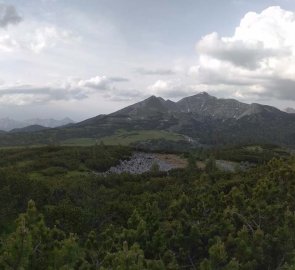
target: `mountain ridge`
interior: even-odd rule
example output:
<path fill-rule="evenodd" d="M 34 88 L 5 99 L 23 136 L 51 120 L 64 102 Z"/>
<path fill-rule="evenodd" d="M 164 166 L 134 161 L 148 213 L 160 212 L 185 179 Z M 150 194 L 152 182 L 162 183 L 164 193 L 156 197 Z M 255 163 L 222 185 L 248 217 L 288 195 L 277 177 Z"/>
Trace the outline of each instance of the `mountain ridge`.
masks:
<path fill-rule="evenodd" d="M 248 104 L 232 99 L 217 98 L 205 92 L 202 92 L 195 95 L 187 97 L 175 102 L 170 100 L 166 100 L 161 97 L 151 96 L 142 101 L 138 102 L 107 115 L 99 115 L 76 124 L 71 127 L 71 131 L 78 136 L 85 135 L 97 138 L 114 134 L 117 130 L 164 130 L 182 134 L 205 144 L 241 143 L 254 141 L 283 144 L 295 144 L 295 115 L 289 114 L 269 105 L 264 105 L 256 103 Z"/>
<path fill-rule="evenodd" d="M 205 116 L 210 116 L 214 118 L 227 119 L 231 118 L 238 119 L 246 115 L 261 113 L 263 111 L 275 111 L 278 113 L 286 113 L 272 106 L 255 103 L 247 104 L 231 98 L 218 98 L 210 95 L 206 92 L 201 92 L 201 93 L 183 98 L 178 101 L 174 102 L 170 100 L 166 100 L 161 97 L 151 96 L 144 100 L 131 105 L 110 114 L 110 116 L 127 115 L 131 116 L 137 114 L 142 115 L 144 109 L 146 114 L 153 112 L 167 112 L 190 113 L 194 113 Z"/>
<path fill-rule="evenodd" d="M 90 139 L 94 141 L 116 134 L 119 130 L 124 130 L 128 133 L 146 130 L 166 131 L 183 135 L 184 138 L 190 138 L 191 141 L 198 142 L 202 145 L 218 145 L 252 143 L 268 143 L 295 146 L 295 114 L 286 113 L 274 107 L 256 103 L 248 104 L 232 99 L 217 98 L 205 92 L 202 92 L 192 96 L 187 97 L 175 102 L 170 100 L 166 100 L 160 97 L 153 96 L 109 114 L 105 115 L 99 115 L 71 125 L 45 130 L 35 131 L 33 137 L 29 132 L 13 134 L 0 134 L 0 145 L 20 144 L 36 144 L 61 143 L 65 140 L 82 138 Z"/>

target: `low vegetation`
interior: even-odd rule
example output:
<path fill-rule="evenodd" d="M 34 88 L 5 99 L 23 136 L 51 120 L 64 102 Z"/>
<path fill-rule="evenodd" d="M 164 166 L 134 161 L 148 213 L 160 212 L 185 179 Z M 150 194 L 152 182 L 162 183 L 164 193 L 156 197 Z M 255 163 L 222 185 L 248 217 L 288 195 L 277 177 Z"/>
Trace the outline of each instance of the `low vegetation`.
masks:
<path fill-rule="evenodd" d="M 83 138 L 69 139 L 61 142 L 61 144 L 66 145 L 76 145 L 85 146 L 94 145 L 102 142 L 107 145 L 123 145 L 127 146 L 138 142 L 150 140 L 157 140 L 164 139 L 167 141 L 177 141 L 184 140 L 184 136 L 176 133 L 160 130 L 147 130 L 131 131 L 119 130 L 113 135 L 107 136 L 99 138 Z"/>
<path fill-rule="evenodd" d="M 130 156 L 132 149 L 121 146 L 96 145 L 91 147 L 63 147 L 53 146 L 40 148 L 14 149 L 1 150 L 0 173 L 0 269 L 180 269 L 225 269 L 229 270 L 240 269 L 279 269 L 290 270 L 295 268 L 295 159 L 284 154 L 278 158 L 276 150 L 260 165 L 245 172 L 225 173 L 216 168 L 214 161 L 219 152 L 205 150 L 189 155 L 186 168 L 172 171 L 168 175 L 157 170 L 141 175 L 131 175 L 127 174 L 103 176 L 96 175 L 91 171 L 102 171 Z M 211 155 L 202 170 L 195 167 L 197 156 Z M 239 150 L 249 149 L 253 154 L 262 149 L 247 147 Z M 231 154 L 237 153 L 230 149 Z"/>

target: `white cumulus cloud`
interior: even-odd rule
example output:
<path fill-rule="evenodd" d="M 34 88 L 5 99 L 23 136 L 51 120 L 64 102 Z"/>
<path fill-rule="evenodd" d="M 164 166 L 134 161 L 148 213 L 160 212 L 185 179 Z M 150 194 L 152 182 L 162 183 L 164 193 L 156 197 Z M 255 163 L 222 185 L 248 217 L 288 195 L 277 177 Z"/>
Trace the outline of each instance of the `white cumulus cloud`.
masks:
<path fill-rule="evenodd" d="M 180 80 L 172 80 L 168 81 L 164 80 L 157 80 L 155 83 L 147 87 L 147 91 L 148 90 L 150 94 L 161 96 L 165 98 L 179 98 L 193 93 L 194 91 L 193 87 L 189 85 L 185 84 Z"/>
<path fill-rule="evenodd" d="M 28 44 L 25 44 L 25 47 L 27 47 L 31 50 L 36 53 L 40 53 L 43 50 L 47 48 L 51 48 L 55 46 L 59 43 L 63 43 L 66 42 L 72 38 L 70 33 L 67 31 L 59 29 L 53 26 L 44 26 L 46 27 L 39 28 L 34 31 L 32 35 L 28 35 Z"/>
<path fill-rule="evenodd" d="M 0 53 L 15 52 L 19 52 L 23 53 L 30 52 L 37 54 L 48 49 L 56 48 L 75 42 L 79 41 L 79 37 L 74 34 L 70 31 L 61 28 L 51 24 L 45 23 L 40 23 L 29 21 L 28 22 L 24 21 L 23 23 L 19 25 L 12 28 L 0 28 Z M 0 19 L 0 27 L 1 25 L 1 17 Z"/>
<path fill-rule="evenodd" d="M 221 36 L 215 32 L 204 36 L 197 44 L 197 50 L 199 54 L 199 64 L 190 68 L 189 74 L 195 77 L 200 84 L 210 85 L 214 88 L 234 89 L 232 93 L 238 97 L 254 96 L 264 98 L 291 99 L 295 100 L 295 81 L 295 12 L 285 10 L 277 6 L 273 6 L 266 9 L 260 13 L 252 12 L 247 13 L 241 20 L 239 25 L 236 28 L 232 36 Z"/>

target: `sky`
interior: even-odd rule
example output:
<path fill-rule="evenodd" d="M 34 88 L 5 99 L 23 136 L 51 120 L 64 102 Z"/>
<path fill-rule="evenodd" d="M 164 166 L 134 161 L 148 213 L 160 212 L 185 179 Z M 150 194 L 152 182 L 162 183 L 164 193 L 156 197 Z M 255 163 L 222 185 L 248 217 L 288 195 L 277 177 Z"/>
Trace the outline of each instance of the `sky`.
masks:
<path fill-rule="evenodd" d="M 160 96 L 166 99 L 176 100 L 205 91 L 219 98 L 234 98 L 247 103 L 257 102 L 282 108 L 295 106 L 295 0 L 116 0 L 0 0 L 0 118 L 9 117 L 21 120 L 34 117 L 47 118 L 62 118 L 66 116 L 78 121 L 101 114 L 109 113 L 153 95 Z"/>

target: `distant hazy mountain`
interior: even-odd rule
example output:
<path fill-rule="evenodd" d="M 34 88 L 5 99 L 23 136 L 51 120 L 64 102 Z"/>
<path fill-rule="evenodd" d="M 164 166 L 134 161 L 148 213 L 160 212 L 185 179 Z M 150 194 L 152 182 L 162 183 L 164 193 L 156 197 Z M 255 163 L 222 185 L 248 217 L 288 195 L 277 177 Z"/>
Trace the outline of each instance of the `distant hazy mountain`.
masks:
<path fill-rule="evenodd" d="M 233 99 L 225 99 L 217 98 L 207 93 L 203 92 L 192 96 L 184 98 L 177 102 L 153 96 L 108 115 L 100 115 L 75 124 L 70 125 L 65 128 L 42 130 L 34 132 L 34 136 L 29 133 L 0 134 L 0 145 L 43 143 L 62 142 L 63 140 L 75 138 L 99 138 L 112 135 L 119 130 L 135 131 L 142 130 L 163 130 L 181 134 L 190 141 L 197 142 L 208 145 L 216 145 L 250 143 L 269 143 L 289 145 L 295 146 L 295 114 L 284 112 L 274 107 L 255 103 L 251 104 L 247 104 Z M 38 124 L 44 126 L 43 122 Z"/>
<path fill-rule="evenodd" d="M 20 128 L 25 127 L 26 124 L 23 122 L 12 119 L 7 117 L 8 118 L 4 118 L 0 119 L 0 130 L 5 131 L 9 131 L 16 128 Z"/>
<path fill-rule="evenodd" d="M 11 133 L 26 132 L 31 133 L 29 132 L 33 132 L 45 130 L 50 128 L 39 125 L 29 125 L 31 126 L 27 126 L 22 128 L 16 128 L 9 131 Z"/>
<path fill-rule="evenodd" d="M 60 120 L 50 119 L 40 119 L 38 118 L 25 120 L 23 121 L 19 121 L 6 117 L 8 118 L 4 118 L 0 119 L 0 130 L 5 131 L 10 131 L 14 129 L 20 129 L 28 126 L 32 126 L 36 125 L 51 128 L 62 126 L 73 123 L 75 122 L 73 120 L 69 118 L 65 118 Z"/>
<path fill-rule="evenodd" d="M 29 119 L 25 121 L 28 125 L 38 125 L 40 126 L 53 128 L 70 124 L 75 122 L 71 119 L 67 117 L 60 120 L 52 119 L 41 119 L 39 118 Z"/>
<path fill-rule="evenodd" d="M 285 112 L 294 114 L 295 113 L 295 109 L 293 108 L 288 107 L 288 108 L 285 109 Z"/>

